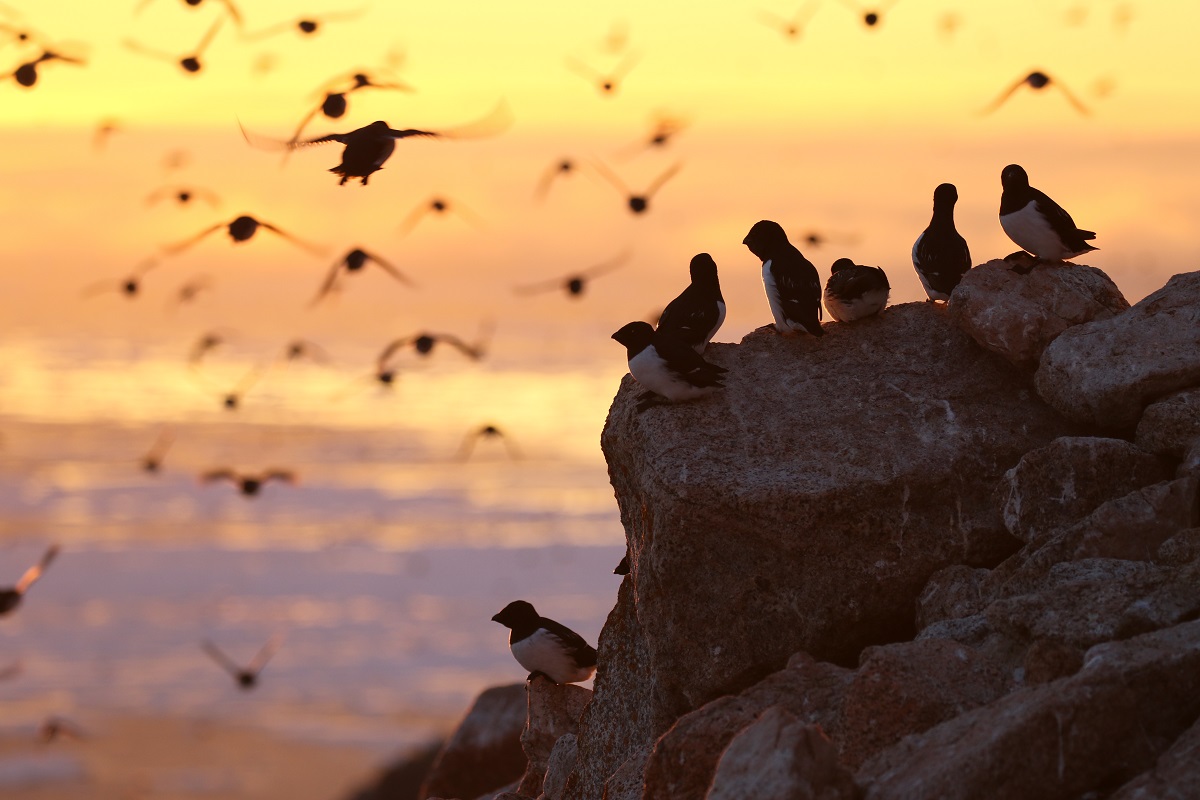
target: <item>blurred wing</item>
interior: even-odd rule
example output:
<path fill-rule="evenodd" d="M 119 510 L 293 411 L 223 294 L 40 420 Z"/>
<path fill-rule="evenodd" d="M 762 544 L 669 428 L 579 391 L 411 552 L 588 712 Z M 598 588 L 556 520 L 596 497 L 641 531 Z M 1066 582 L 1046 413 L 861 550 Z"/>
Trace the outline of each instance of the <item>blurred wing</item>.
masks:
<path fill-rule="evenodd" d="M 493 109 L 483 116 L 470 122 L 450 128 L 442 129 L 436 133 L 422 131 L 406 132 L 410 135 L 440 135 L 455 139 L 464 139 L 485 138 L 497 135 L 512 126 L 514 120 L 510 107 L 506 101 L 501 99 Z"/>
<path fill-rule="evenodd" d="M 219 665 L 231 675 L 237 678 L 242 669 L 210 641 L 204 639 L 201 644 L 202 649 Z"/>
<path fill-rule="evenodd" d="M 198 55 L 206 49 L 222 26 L 224 22 L 224 18 L 219 18 L 214 24 L 206 33 L 199 44 L 196 49 L 195 55 Z M 235 18 L 240 22 L 232 6 L 227 2 L 228 6 L 233 13 Z"/>
<path fill-rule="evenodd" d="M 607 180 L 622 193 L 629 196 L 631 193 L 629 189 L 617 175 L 603 163 L 595 160 L 592 164 L 599 174 Z"/>
<path fill-rule="evenodd" d="M 677 163 L 662 174 L 648 187 L 645 193 L 647 197 L 653 196 L 665 183 L 677 174 L 682 167 L 682 163 Z"/>
<path fill-rule="evenodd" d="M 424 203 L 413 210 L 402 222 L 399 227 L 400 236 L 404 236 L 411 232 L 411 231 L 422 218 L 432 210 L 432 206 L 428 203 Z"/>
<path fill-rule="evenodd" d="M 174 63 L 178 60 L 174 55 L 153 49 L 145 46 L 131 39 L 126 39 L 122 42 L 126 48 L 144 55 L 166 60 Z"/>
<path fill-rule="evenodd" d="M 981 117 L 992 113 L 1000 107 L 1018 89 L 1027 82 L 1027 78 L 1023 77 L 1014 83 L 995 100 L 986 107 L 977 112 Z"/>
<path fill-rule="evenodd" d="M 601 80 L 602 76 L 595 69 L 572 57 L 567 57 L 565 63 L 570 70 L 592 82 Z"/>
<path fill-rule="evenodd" d="M 570 277 L 561 277 L 530 284 L 520 285 L 513 288 L 514 293 L 520 295 L 527 295 L 541 293 L 548 291 L 563 289 L 565 285 L 570 279 Z"/>
<path fill-rule="evenodd" d="M 400 349 L 409 345 L 418 337 L 416 336 L 410 336 L 397 339 L 388 344 L 381 352 L 376 361 L 378 369 L 383 370 L 388 362 Z"/>
<path fill-rule="evenodd" d="M 588 268 L 579 273 L 579 277 L 594 278 L 617 269 L 628 261 L 632 254 L 632 250 L 625 250 L 614 258 Z"/>
<path fill-rule="evenodd" d="M 328 249 L 311 243 L 306 242 L 284 231 L 273 225 L 260 221 L 260 225 L 315 255 L 325 255 Z"/>
<path fill-rule="evenodd" d="M 262 670 L 282 644 L 283 638 L 282 634 L 275 634 L 271 638 L 263 647 L 250 663 L 247 667 L 247 670 L 256 674 Z"/>
<path fill-rule="evenodd" d="M 277 24 L 253 33 L 242 33 L 241 39 L 248 41 L 259 41 L 289 30 L 296 24 L 291 21 Z"/>
<path fill-rule="evenodd" d="M 374 254 L 368 253 L 368 257 L 382 269 L 399 281 L 414 288 L 416 284 L 406 276 L 397 268 L 385 260 Z"/>
<path fill-rule="evenodd" d="M 447 334 L 434 334 L 437 341 L 447 344 L 461 352 L 465 356 L 473 360 L 477 360 L 481 359 L 483 355 L 482 348 L 468 344 L 456 336 Z"/>
<path fill-rule="evenodd" d="M 18 581 L 13 589 L 19 594 L 24 594 L 33 584 L 37 582 L 57 555 L 60 548 L 56 545 L 52 545 L 46 552 L 38 563 L 28 569 Z"/>
<path fill-rule="evenodd" d="M 168 245 L 161 248 L 162 252 L 169 255 L 173 255 L 182 252 L 212 233 L 222 228 L 227 227 L 228 223 L 218 223 L 189 239 L 174 245 Z"/>
<path fill-rule="evenodd" d="M 1075 109 L 1085 116 L 1090 116 L 1090 110 L 1063 84 L 1056 80 L 1053 82 L 1063 94 Z"/>
<path fill-rule="evenodd" d="M 344 259 L 336 262 L 330 270 L 326 278 L 315 297 L 309 304 L 310 308 L 317 304 L 328 294 L 334 289 L 341 269 L 345 262 Z"/>
<path fill-rule="evenodd" d="M 240 28 L 243 24 L 243 20 L 240 13 L 231 0 L 220 0 L 226 7 L 231 17 Z"/>
<path fill-rule="evenodd" d="M 296 477 L 294 472 L 289 470 L 274 468 L 264 472 L 261 478 L 263 483 L 276 480 L 292 485 L 296 484 Z"/>
<path fill-rule="evenodd" d="M 235 471 L 229 468 L 219 468 L 205 472 L 200 475 L 201 482 L 206 483 L 210 483 L 226 479 L 236 483 L 240 479 Z"/>

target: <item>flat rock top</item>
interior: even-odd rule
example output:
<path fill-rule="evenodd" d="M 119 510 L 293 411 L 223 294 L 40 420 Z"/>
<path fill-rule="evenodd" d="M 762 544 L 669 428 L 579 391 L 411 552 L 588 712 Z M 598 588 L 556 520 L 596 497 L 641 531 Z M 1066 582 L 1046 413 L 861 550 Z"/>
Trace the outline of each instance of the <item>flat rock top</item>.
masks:
<path fill-rule="evenodd" d="M 881 315 L 852 323 L 827 323 L 825 337 L 786 337 L 767 327 L 748 334 L 739 345 L 711 344 L 704 357 L 729 369 L 724 389 L 696 402 L 652 408 L 637 416 L 633 402 L 641 388 L 627 375 L 615 400 L 602 439 L 611 464 L 630 463 L 613 455 L 627 450 L 676 493 L 719 491 L 744 497 L 779 491 L 819 494 L 855 484 L 886 483 L 945 473 L 948 465 L 981 458 L 1010 457 L 1004 439 L 1011 437 L 1019 455 L 1023 439 L 1045 437 L 1049 429 L 1062 430 L 1063 422 L 1033 394 L 1029 377 L 981 348 L 953 324 L 945 308 L 921 302 L 888 307 Z"/>

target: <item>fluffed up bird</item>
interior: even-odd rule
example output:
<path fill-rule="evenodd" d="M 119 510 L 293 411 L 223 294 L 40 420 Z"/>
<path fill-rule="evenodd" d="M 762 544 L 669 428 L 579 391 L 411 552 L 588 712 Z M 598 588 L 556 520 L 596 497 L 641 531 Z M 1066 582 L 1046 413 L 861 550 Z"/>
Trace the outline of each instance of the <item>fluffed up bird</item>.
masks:
<path fill-rule="evenodd" d="M 666 306 L 659 318 L 658 331 L 677 337 L 690 346 L 698 353 L 703 353 L 707 345 L 721 326 L 726 316 L 726 306 L 722 296 L 715 262 L 708 253 L 700 253 L 692 258 L 689 267 L 691 282 L 687 288 Z"/>
<path fill-rule="evenodd" d="M 762 274 L 765 289 L 777 331 L 787 334 L 806 332 L 816 336 L 825 335 L 820 322 L 822 316 L 821 303 L 822 289 L 818 271 L 788 239 L 784 230 L 777 222 L 762 220 L 753 225 L 743 242 L 752 253 L 762 261 Z"/>
<path fill-rule="evenodd" d="M 626 347 L 629 372 L 646 391 L 637 397 L 637 412 L 640 413 L 653 406 L 668 402 L 681 402 L 701 398 L 722 387 L 725 368 L 708 362 L 687 342 L 668 333 L 657 331 L 647 322 L 637 321 L 626 324 L 610 337 Z"/>
<path fill-rule="evenodd" d="M 855 264 L 850 258 L 840 258 L 831 266 L 831 275 L 826 284 L 824 295 L 825 303 L 832 317 L 839 322 L 851 322 L 878 313 L 886 306 L 890 293 L 890 285 L 884 271 L 880 268 Z"/>
<path fill-rule="evenodd" d="M 1003 190 L 998 218 L 1007 236 L 1024 250 L 1042 261 L 1062 261 L 1098 249 L 1087 242 L 1095 238 L 1095 233 L 1077 227 L 1069 214 L 1046 194 L 1030 186 L 1027 172 L 1020 165 L 1010 164 L 1003 169 L 1001 177 Z"/>
<path fill-rule="evenodd" d="M 521 666 L 530 672 L 527 681 L 541 675 L 558 684 L 573 683 L 587 680 L 595 672 L 597 652 L 578 634 L 556 621 L 540 616 L 532 605 L 525 601 L 518 600 L 510 603 L 491 619 L 510 629 L 509 643 L 511 652 Z"/>
<path fill-rule="evenodd" d="M 257 473 L 240 473 L 230 468 L 217 468 L 204 473 L 199 477 L 202 483 L 211 483 L 222 480 L 228 480 L 236 486 L 242 495 L 249 497 L 257 496 L 263 487 L 270 481 L 275 480 L 292 485 L 297 481 L 295 475 L 292 471 L 283 469 L 270 469 Z"/>
<path fill-rule="evenodd" d="M 20 604 L 26 592 L 39 580 L 58 553 L 60 548 L 56 545 L 49 547 L 39 562 L 31 567 L 25 572 L 13 587 L 0 588 L 0 616 L 4 616 L 14 611 Z"/>
<path fill-rule="evenodd" d="M 936 187 L 933 196 L 933 211 L 931 221 L 915 242 L 912 249 L 912 263 L 930 301 L 948 301 L 952 291 L 972 265 L 967 242 L 956 230 L 954 222 L 954 207 L 958 199 L 957 189 L 953 184 L 943 183 Z"/>
<path fill-rule="evenodd" d="M 250 663 L 244 667 L 240 666 L 230 658 L 214 644 L 206 639 L 201 644 L 202 649 L 219 665 L 228 672 L 242 690 L 251 690 L 257 685 L 259 675 L 263 669 L 282 643 L 283 635 L 275 634 L 263 647 Z"/>

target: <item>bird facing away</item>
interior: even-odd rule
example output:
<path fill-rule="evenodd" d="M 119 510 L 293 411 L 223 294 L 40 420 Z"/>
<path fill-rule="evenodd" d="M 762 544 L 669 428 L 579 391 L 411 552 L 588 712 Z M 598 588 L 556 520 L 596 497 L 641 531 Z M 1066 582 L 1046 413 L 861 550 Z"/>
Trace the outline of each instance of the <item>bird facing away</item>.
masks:
<path fill-rule="evenodd" d="M 706 361 L 686 342 L 666 332 L 655 331 L 648 322 L 637 321 L 626 324 L 610 337 L 626 347 L 629 372 L 645 390 L 637 399 L 637 412 L 641 413 L 651 407 L 666 402 L 683 402 L 704 397 L 723 385 L 724 368 Z"/>
<path fill-rule="evenodd" d="M 452 202 L 443 196 L 435 196 L 420 204 L 411 211 L 400 224 L 398 229 L 401 236 L 405 236 L 413 230 L 419 222 L 429 214 L 443 216 L 450 213 L 454 213 L 475 227 L 483 227 L 481 219 L 457 201 Z"/>
<path fill-rule="evenodd" d="M 139 461 L 142 471 L 151 474 L 156 474 L 161 470 L 163 461 L 174 440 L 173 432 L 165 427 L 159 434 L 152 446 Z"/>
<path fill-rule="evenodd" d="M 412 281 L 389 262 L 374 254 L 359 248 L 354 248 L 333 264 L 325 280 L 309 306 L 315 306 L 325 297 L 337 288 L 338 280 L 344 267 L 347 276 L 361 271 L 367 263 L 374 263 L 398 281 L 411 287 L 416 285 Z"/>
<path fill-rule="evenodd" d="M 958 199 L 957 189 L 953 184 L 945 183 L 936 187 L 933 196 L 933 212 L 931 221 L 915 242 L 912 249 L 912 263 L 930 301 L 948 301 L 952 291 L 972 265 L 970 253 L 965 239 L 957 232 L 954 222 L 954 207 Z"/>
<path fill-rule="evenodd" d="M 277 634 L 271 637 L 249 664 L 242 668 L 209 640 L 202 641 L 201 646 L 203 650 L 235 680 L 239 688 L 247 691 L 253 689 L 257 685 L 259 675 L 268 662 L 279 648 L 283 639 L 282 635 Z"/>
<path fill-rule="evenodd" d="M 820 322 L 822 316 L 821 305 L 822 287 L 817 270 L 788 239 L 784 230 L 778 223 L 766 219 L 754 224 L 743 241 L 750 251 L 762 261 L 762 274 L 765 289 L 777 331 L 787 334 L 806 332 L 816 336 L 825 335 Z"/>
<path fill-rule="evenodd" d="M 578 634 L 556 621 L 540 616 L 531 604 L 525 601 L 518 600 L 510 603 L 491 619 L 510 629 L 509 644 L 511 652 L 520 665 L 530 671 L 527 680 L 532 680 L 540 674 L 557 684 L 573 683 L 587 680 L 595 672 L 597 652 Z"/>
<path fill-rule="evenodd" d="M 202 71 L 203 65 L 200 59 L 203 54 L 223 24 L 224 19 L 218 19 L 201 40 L 194 51 L 181 57 L 149 48 L 133 40 L 126 39 L 124 44 L 129 49 L 142 54 L 176 63 L 187 73 L 194 74 Z"/>
<path fill-rule="evenodd" d="M 680 339 L 701 354 L 723 323 L 726 313 L 726 306 L 722 296 L 715 262 L 708 253 L 700 253 L 692 258 L 689 267 L 691 281 L 688 287 L 666 306 L 659 318 L 658 330 Z"/>
<path fill-rule="evenodd" d="M 882 268 L 858 265 L 848 258 L 840 258 L 833 263 L 830 277 L 826 283 L 824 295 L 825 303 L 832 317 L 839 322 L 850 322 L 879 313 L 886 305 L 890 292 L 890 285 Z"/>
<path fill-rule="evenodd" d="M 611 72 L 604 73 L 574 58 L 568 58 L 566 63 L 570 69 L 588 80 L 595 86 L 602 96 L 612 96 L 618 91 L 620 83 L 636 64 L 640 57 L 630 52 Z"/>
<path fill-rule="evenodd" d="M 815 12 L 819 3 L 815 0 L 811 0 L 789 17 L 785 18 L 770 12 L 764 11 L 759 11 L 759 18 L 765 24 L 777 30 L 786 38 L 793 41 L 798 40 L 802 37 L 805 27 Z"/>
<path fill-rule="evenodd" d="M 1041 90 L 1049 86 L 1053 86 L 1059 89 L 1071 105 L 1081 114 L 1085 116 L 1091 115 L 1089 109 L 1062 83 L 1044 72 L 1035 70 L 1015 82 L 994 101 L 978 113 L 982 115 L 989 115 L 1002 105 L 1021 87 L 1027 85 L 1034 90 Z"/>
<path fill-rule="evenodd" d="M 615 270 L 627 262 L 631 255 L 631 251 L 626 251 L 611 259 L 592 266 L 581 271 L 544 281 L 514 287 L 514 292 L 519 295 L 527 295 L 560 289 L 564 290 L 569 298 L 578 298 L 582 296 L 586 288 L 588 281 Z"/>
<path fill-rule="evenodd" d="M 292 471 L 283 469 L 269 469 L 255 473 L 240 473 L 231 468 L 217 468 L 204 473 L 199 477 L 202 483 L 211 483 L 223 480 L 228 480 L 233 483 L 241 494 L 247 497 L 254 497 L 258 495 L 263 487 L 271 481 L 276 480 L 293 486 L 296 482 L 296 477 Z"/>
<path fill-rule="evenodd" d="M 261 227 L 316 255 L 324 255 L 324 249 L 316 245 L 304 241 L 270 223 L 262 221 L 250 215 L 241 215 L 228 222 L 218 223 L 202 231 L 198 234 L 182 242 L 162 248 L 164 253 L 172 255 L 182 252 L 212 233 L 225 228 L 234 244 L 249 241 Z"/>
<path fill-rule="evenodd" d="M 1010 164 L 1003 169 L 1001 177 L 1003 189 L 999 213 L 1000 222 L 1007 236 L 1024 250 L 1042 261 L 1062 261 L 1098 249 L 1087 242 L 1095 238 L 1095 232 L 1078 229 L 1070 215 L 1047 195 L 1030 186 L 1027 172 L 1020 165 Z"/>
<path fill-rule="evenodd" d="M 489 423 L 474 429 L 467 433 L 455 459 L 463 462 L 470 458 L 478 441 L 482 439 L 498 440 L 502 443 L 510 459 L 517 460 L 521 458 L 520 452 L 503 431 L 493 424 Z"/>
<path fill-rule="evenodd" d="M 629 209 L 635 214 L 642 214 L 648 209 L 649 201 L 667 181 L 681 169 L 683 163 L 678 163 L 669 168 L 651 183 L 643 193 L 637 194 L 629 190 L 620 178 L 602 163 L 596 162 L 593 166 L 601 176 L 607 180 L 620 192 L 626 195 Z"/>
<path fill-rule="evenodd" d="M 0 588 L 0 616 L 4 616 L 14 611 L 20 604 L 25 594 L 42 576 L 50 564 L 58 554 L 60 548 L 56 545 L 52 545 L 47 550 L 39 562 L 28 569 L 21 577 L 13 587 Z"/>
<path fill-rule="evenodd" d="M 19 65 L 14 71 L 2 77 L 13 78 L 21 87 L 30 88 L 37 84 L 38 77 L 37 65 L 51 61 L 59 61 L 79 65 L 85 65 L 84 61 L 78 58 L 72 57 L 46 49 L 45 48 L 37 58 Z"/>

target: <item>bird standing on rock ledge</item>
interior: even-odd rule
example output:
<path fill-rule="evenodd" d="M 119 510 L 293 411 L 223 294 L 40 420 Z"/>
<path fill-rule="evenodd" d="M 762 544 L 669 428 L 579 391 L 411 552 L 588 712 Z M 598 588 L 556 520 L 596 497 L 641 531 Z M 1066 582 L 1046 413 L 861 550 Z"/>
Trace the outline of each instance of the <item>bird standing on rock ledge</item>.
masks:
<path fill-rule="evenodd" d="M 953 213 L 959 195 L 954 184 L 944 183 L 935 188 L 933 199 L 933 214 L 930 223 L 914 243 L 912 251 L 912 261 L 930 302 L 940 301 L 948 302 L 951 293 L 972 265 L 968 244 L 955 228 Z"/>
<path fill-rule="evenodd" d="M 699 353 L 703 353 L 707 345 L 721 326 L 726 316 L 726 306 L 721 293 L 715 261 L 708 253 L 700 253 L 692 258 L 689 267 L 691 282 L 683 292 L 666 306 L 659 318 L 658 330 L 677 335 Z"/>
<path fill-rule="evenodd" d="M 822 287 L 817 270 L 788 239 L 782 227 L 776 222 L 763 220 L 754 224 L 743 241 L 750 251 L 761 260 L 764 285 L 777 330 L 782 333 L 789 334 L 805 331 L 815 336 L 825 335 L 820 323 Z"/>
<path fill-rule="evenodd" d="M 627 324 L 610 337 L 626 347 L 630 373 L 647 391 L 638 396 L 637 412 L 641 413 L 651 407 L 666 402 L 679 402 L 700 398 L 723 386 L 722 380 L 726 369 L 708 362 L 685 340 L 666 331 L 655 331 L 646 321 L 635 321 Z"/>
<path fill-rule="evenodd" d="M 1003 190 L 999 212 L 1000 223 L 1009 238 L 1039 261 L 1062 261 L 1098 249 L 1086 242 L 1095 238 L 1095 232 L 1078 229 L 1070 215 L 1052 199 L 1040 191 L 1031 187 L 1026 171 L 1020 165 L 1010 164 L 1003 169 L 1001 178 Z"/>
<path fill-rule="evenodd" d="M 578 634 L 556 621 L 540 616 L 529 602 L 518 600 L 510 603 L 491 619 L 511 629 L 509 641 L 511 652 L 521 666 L 530 671 L 527 681 L 541 674 L 558 684 L 581 682 L 588 679 L 595 672 L 597 652 Z"/>
<path fill-rule="evenodd" d="M 839 322 L 850 322 L 877 314 L 886 306 L 890 293 L 890 284 L 882 268 L 858 265 L 848 258 L 841 258 L 833 263 L 831 275 L 826 284 L 824 296 L 826 305 L 832 317 Z"/>

